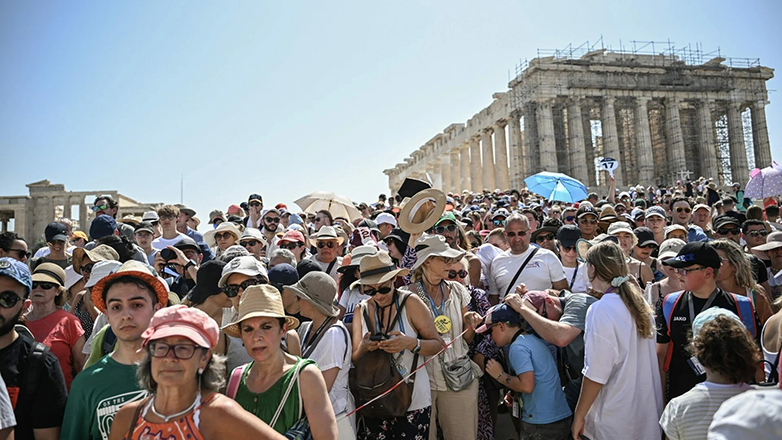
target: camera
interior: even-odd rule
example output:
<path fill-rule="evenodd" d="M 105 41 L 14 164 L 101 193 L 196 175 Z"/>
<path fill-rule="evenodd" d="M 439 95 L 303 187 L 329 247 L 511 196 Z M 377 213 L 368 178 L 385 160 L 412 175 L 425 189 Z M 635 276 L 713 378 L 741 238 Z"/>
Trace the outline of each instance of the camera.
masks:
<path fill-rule="evenodd" d="M 160 250 L 160 255 L 163 260 L 166 261 L 172 260 L 177 258 L 177 256 L 175 252 L 167 248 Z"/>

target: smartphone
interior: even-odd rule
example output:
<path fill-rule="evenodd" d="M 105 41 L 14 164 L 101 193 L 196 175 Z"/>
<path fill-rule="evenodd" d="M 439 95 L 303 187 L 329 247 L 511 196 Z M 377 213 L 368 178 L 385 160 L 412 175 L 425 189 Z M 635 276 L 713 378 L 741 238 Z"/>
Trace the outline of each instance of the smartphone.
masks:
<path fill-rule="evenodd" d="M 389 338 L 388 337 L 388 336 L 384 334 L 378 333 L 379 334 L 374 334 L 370 335 L 370 341 L 381 341 Z"/>

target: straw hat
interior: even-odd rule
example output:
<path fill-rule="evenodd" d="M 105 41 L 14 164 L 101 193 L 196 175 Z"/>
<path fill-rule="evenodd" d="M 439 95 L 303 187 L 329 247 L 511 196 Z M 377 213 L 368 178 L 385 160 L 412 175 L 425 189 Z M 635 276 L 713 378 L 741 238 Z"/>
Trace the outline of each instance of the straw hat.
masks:
<path fill-rule="evenodd" d="M 618 220 L 616 212 L 612 206 L 607 204 L 602 207 L 599 217 L 598 224 L 601 229 L 607 230 L 610 224 Z"/>
<path fill-rule="evenodd" d="M 141 221 L 142 220 L 137 217 L 132 215 L 133 214 L 127 214 L 129 215 L 125 215 L 122 219 L 118 220 L 119 223 L 123 223 L 132 225 L 133 227 L 138 226 L 138 225 Z"/>
<path fill-rule="evenodd" d="M 443 191 L 431 188 L 419 192 L 409 199 L 402 208 L 399 217 L 399 227 L 406 232 L 413 234 L 419 233 L 428 230 L 438 221 L 445 210 L 446 200 L 446 196 Z"/>
<path fill-rule="evenodd" d="M 616 236 L 605 234 L 600 234 L 590 241 L 582 238 L 578 239 L 576 243 L 576 248 L 578 257 L 581 261 L 585 261 L 586 254 L 589 249 L 593 246 L 601 242 L 606 241 L 611 241 L 618 245 L 619 243 L 618 239 Z"/>
<path fill-rule="evenodd" d="M 242 295 L 236 321 L 223 327 L 223 331 L 228 335 L 237 338 L 241 337 L 240 325 L 244 320 L 257 317 L 284 318 L 288 324 L 289 330 L 297 328 L 299 324 L 298 318 L 286 316 L 280 292 L 274 286 L 267 284 L 248 287 Z"/>
<path fill-rule="evenodd" d="M 397 276 L 404 276 L 408 274 L 409 270 L 405 268 L 397 268 L 386 251 L 380 250 L 376 254 L 363 257 L 360 264 L 360 279 L 353 284 L 351 288 L 358 284 L 367 285 L 381 284 Z"/>
<path fill-rule="evenodd" d="M 54 283 L 60 286 L 64 286 L 66 281 L 66 274 L 64 269 L 53 263 L 42 263 L 36 267 L 36 268 L 32 273 L 32 282 L 45 282 Z"/>
<path fill-rule="evenodd" d="M 119 255 L 116 250 L 109 246 L 104 244 L 101 244 L 90 250 L 82 248 L 77 248 L 73 250 L 72 257 L 73 269 L 79 274 L 86 258 L 89 259 L 92 263 L 96 263 L 100 261 L 114 260 L 119 262 Z"/>
<path fill-rule="evenodd" d="M 415 248 L 417 255 L 417 260 L 412 267 L 412 270 L 414 270 L 422 265 L 428 258 L 436 256 L 440 257 L 460 259 L 464 256 L 466 252 L 457 250 L 450 247 L 446 242 L 444 237 L 439 235 L 432 235 L 426 234 L 417 240 L 416 239 Z"/>
<path fill-rule="evenodd" d="M 223 233 L 227 231 L 231 233 L 235 236 L 238 242 L 242 234 L 239 230 L 233 223 L 229 222 L 224 222 L 219 224 L 216 228 L 208 231 L 204 235 L 204 240 L 210 248 L 216 246 L 216 241 L 214 237 L 215 233 Z"/>
<path fill-rule="evenodd" d="M 148 266 L 138 261 L 130 260 L 123 264 L 115 273 L 106 276 L 99 281 L 92 289 L 92 300 L 96 308 L 102 312 L 106 313 L 106 305 L 104 301 L 103 295 L 106 284 L 112 280 L 124 276 L 128 276 L 138 278 L 146 283 L 152 288 L 156 295 L 159 303 L 164 306 L 168 303 L 169 297 L 169 291 L 160 278 L 153 275 Z"/>
<path fill-rule="evenodd" d="M 288 286 L 284 286 L 284 290 L 289 290 L 296 296 L 310 303 L 319 311 L 327 316 L 334 317 L 339 315 L 340 309 L 334 303 L 337 291 L 337 285 L 333 278 L 324 272 L 309 272 L 296 283 Z"/>
<path fill-rule="evenodd" d="M 770 258 L 768 255 L 767 251 L 775 249 L 782 247 L 782 232 L 773 232 L 767 236 L 767 241 L 764 245 L 757 246 L 751 249 L 754 254 L 763 260 L 769 260 Z"/>
<path fill-rule="evenodd" d="M 344 243 L 345 238 L 337 233 L 336 227 L 330 226 L 322 226 L 319 231 L 315 234 L 310 236 L 310 239 L 313 245 L 317 245 L 318 240 L 337 240 L 338 244 L 341 245 Z"/>

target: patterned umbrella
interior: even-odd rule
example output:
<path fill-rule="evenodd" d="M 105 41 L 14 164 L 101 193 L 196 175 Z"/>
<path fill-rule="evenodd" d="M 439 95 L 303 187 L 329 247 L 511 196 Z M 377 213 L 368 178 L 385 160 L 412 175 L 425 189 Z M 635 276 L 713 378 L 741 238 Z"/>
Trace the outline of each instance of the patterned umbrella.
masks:
<path fill-rule="evenodd" d="M 778 165 L 751 171 L 751 177 L 745 188 L 744 197 L 754 199 L 762 199 L 782 195 L 782 170 Z"/>
<path fill-rule="evenodd" d="M 579 181 L 571 177 L 561 173 L 547 172 L 543 171 L 529 177 L 524 180 L 529 190 L 546 198 L 551 201 L 559 201 L 571 203 L 586 199 L 588 195 L 586 187 Z"/>

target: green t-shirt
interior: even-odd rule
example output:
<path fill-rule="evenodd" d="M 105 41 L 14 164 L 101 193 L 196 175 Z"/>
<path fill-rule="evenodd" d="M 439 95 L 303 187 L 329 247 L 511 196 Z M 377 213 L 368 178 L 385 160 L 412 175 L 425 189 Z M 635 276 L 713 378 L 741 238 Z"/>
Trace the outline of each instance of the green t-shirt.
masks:
<path fill-rule="evenodd" d="M 267 390 L 261 393 L 253 393 L 246 387 L 246 378 L 254 362 L 251 362 L 245 370 L 242 376 L 235 400 L 247 411 L 253 414 L 269 425 L 285 393 L 291 380 L 295 379 L 294 374 L 296 370 L 296 366 L 287 371 L 280 379 Z M 297 382 L 293 387 L 289 396 L 284 404 L 283 409 L 273 429 L 282 434 L 288 431 L 302 416 L 299 412 L 299 388 Z M 301 370 L 308 365 L 315 365 L 314 360 L 298 358 L 296 365 L 301 364 Z"/>
<path fill-rule="evenodd" d="M 60 440 L 107 440 L 114 417 L 121 407 L 128 403 L 140 400 L 147 396 L 147 392 L 140 389 L 136 375 L 136 366 L 121 364 L 112 359 L 110 355 L 106 355 L 97 362 L 77 375 L 72 383 L 65 411 Z"/>

